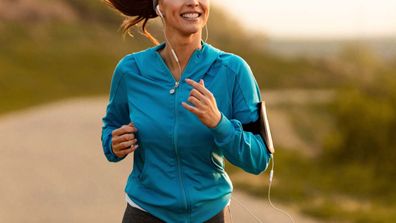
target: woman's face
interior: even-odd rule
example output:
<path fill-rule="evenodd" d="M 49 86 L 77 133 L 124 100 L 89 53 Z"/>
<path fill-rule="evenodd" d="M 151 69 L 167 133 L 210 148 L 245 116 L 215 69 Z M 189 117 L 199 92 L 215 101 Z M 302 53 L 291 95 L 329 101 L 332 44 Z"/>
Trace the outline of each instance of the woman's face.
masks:
<path fill-rule="evenodd" d="M 202 31 L 202 29 L 207 22 L 209 15 L 209 4 L 210 0 L 159 0 L 160 9 L 165 18 L 167 29 L 173 29 L 180 32 L 183 35 L 190 35 Z"/>

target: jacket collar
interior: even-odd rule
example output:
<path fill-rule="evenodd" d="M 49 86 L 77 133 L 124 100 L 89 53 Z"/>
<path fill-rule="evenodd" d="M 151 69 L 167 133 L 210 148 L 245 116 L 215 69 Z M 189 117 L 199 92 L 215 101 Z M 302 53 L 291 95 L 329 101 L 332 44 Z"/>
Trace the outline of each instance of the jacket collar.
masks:
<path fill-rule="evenodd" d="M 165 42 L 158 45 L 137 53 L 135 55 L 135 59 L 139 70 L 141 75 L 155 80 L 168 81 L 174 82 L 172 75 L 169 70 L 169 69 L 157 50 L 165 48 Z M 219 56 L 222 51 L 203 41 L 201 41 L 202 49 L 196 49 L 191 56 L 183 73 L 181 79 L 189 78 L 193 79 L 198 80 L 203 77 L 210 68 L 215 61 Z"/>

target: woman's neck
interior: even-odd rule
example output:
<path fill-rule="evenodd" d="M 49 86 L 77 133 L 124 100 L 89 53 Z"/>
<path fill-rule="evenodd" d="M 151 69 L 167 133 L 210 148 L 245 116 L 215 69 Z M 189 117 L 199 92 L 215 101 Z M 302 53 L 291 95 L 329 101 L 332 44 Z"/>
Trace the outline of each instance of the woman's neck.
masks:
<path fill-rule="evenodd" d="M 169 42 L 170 40 L 170 45 L 167 43 L 166 44 L 165 48 L 160 51 L 161 56 L 165 61 L 172 74 L 177 81 L 179 80 L 191 56 L 196 49 L 201 49 L 201 32 L 188 36 L 172 35 L 167 33 L 167 38 Z M 179 60 L 181 72 L 179 69 L 179 66 L 176 61 L 172 54 L 170 46 L 172 47 Z"/>

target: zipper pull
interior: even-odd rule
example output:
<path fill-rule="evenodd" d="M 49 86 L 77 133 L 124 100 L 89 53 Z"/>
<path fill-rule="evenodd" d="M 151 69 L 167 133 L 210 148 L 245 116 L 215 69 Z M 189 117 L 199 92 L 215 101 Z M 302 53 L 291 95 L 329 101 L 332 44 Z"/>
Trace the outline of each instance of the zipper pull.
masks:
<path fill-rule="evenodd" d="M 175 85 L 169 92 L 170 94 L 174 94 L 176 90 L 176 89 L 179 85 L 179 82 L 177 81 L 176 80 Z"/>

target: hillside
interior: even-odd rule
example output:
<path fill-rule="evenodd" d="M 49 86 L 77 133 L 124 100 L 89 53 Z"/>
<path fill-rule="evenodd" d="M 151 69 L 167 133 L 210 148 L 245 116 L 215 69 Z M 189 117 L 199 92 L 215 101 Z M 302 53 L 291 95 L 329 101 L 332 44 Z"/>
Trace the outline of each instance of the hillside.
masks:
<path fill-rule="evenodd" d="M 317 40 L 315 39 L 301 39 L 297 40 L 289 39 L 268 39 L 265 45 L 262 46 L 263 50 L 267 50 L 277 55 L 284 57 L 290 57 L 292 58 L 306 56 L 318 58 L 325 57 L 336 57 L 346 46 L 354 44 L 359 44 L 364 45 L 368 47 L 378 56 L 386 60 L 396 57 L 396 36 L 394 37 L 372 38 L 350 39 Z"/>
<path fill-rule="evenodd" d="M 60 21 L 75 22 L 77 17 L 75 10 L 65 1 L 54 1 L 32 0 L 2 0 L 0 3 L 0 21 L 10 21 L 22 23 L 34 23 L 48 21 L 46 22 L 57 20 L 55 21 Z"/>

